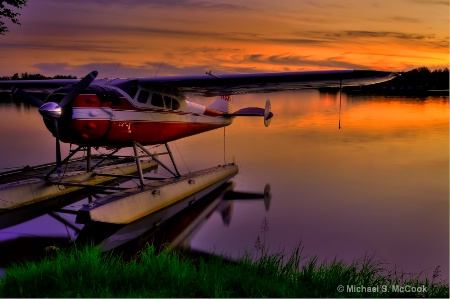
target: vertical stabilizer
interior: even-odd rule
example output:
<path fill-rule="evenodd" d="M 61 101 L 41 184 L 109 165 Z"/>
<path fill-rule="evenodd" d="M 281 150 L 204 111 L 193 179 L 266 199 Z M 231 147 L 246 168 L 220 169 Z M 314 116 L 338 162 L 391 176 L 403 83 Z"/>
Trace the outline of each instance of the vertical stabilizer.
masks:
<path fill-rule="evenodd" d="M 222 96 L 219 96 L 212 104 L 208 106 L 208 108 L 226 113 L 231 113 L 232 107 L 232 96 L 230 95 L 226 95 Z"/>

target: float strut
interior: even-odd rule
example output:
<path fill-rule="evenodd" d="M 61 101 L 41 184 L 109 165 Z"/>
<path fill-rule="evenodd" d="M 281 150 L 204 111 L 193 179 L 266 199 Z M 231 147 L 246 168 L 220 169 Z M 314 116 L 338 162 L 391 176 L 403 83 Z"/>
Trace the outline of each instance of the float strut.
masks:
<path fill-rule="evenodd" d="M 96 164 L 92 167 L 91 168 L 90 170 L 93 170 L 102 163 L 111 157 L 120 150 L 120 148 L 116 148 L 114 151 L 109 154 L 105 155 L 102 155 L 103 159 Z"/>
<path fill-rule="evenodd" d="M 168 143 L 165 143 L 165 145 L 171 160 L 174 167 L 175 171 L 178 177 L 179 175 L 180 177 L 180 174 L 176 166 L 175 162 L 173 158 L 172 153 L 169 147 Z"/>
<path fill-rule="evenodd" d="M 91 148 L 89 145 L 87 148 L 87 161 L 86 172 L 90 172 L 91 170 Z"/>
<path fill-rule="evenodd" d="M 174 165 L 176 172 L 175 174 L 171 169 L 170 169 L 163 163 L 157 158 L 156 159 L 156 155 L 151 154 L 145 147 L 140 144 L 136 142 L 134 143 L 140 148 L 149 156 L 165 169 L 175 177 L 179 177 L 180 175 L 177 170 L 175 164 Z M 173 163 L 173 158 L 172 161 Z"/>
<path fill-rule="evenodd" d="M 136 161 L 137 168 L 140 182 L 141 186 L 141 188 L 144 187 L 144 180 L 143 173 L 139 157 L 137 147 L 137 143 L 135 142 L 133 142 L 133 148 Z"/>
<path fill-rule="evenodd" d="M 81 146 L 79 146 L 79 147 L 68 155 L 61 163 L 61 165 L 67 163 L 71 157 L 77 153 L 81 148 Z M 57 167 L 55 167 L 45 176 L 45 180 L 48 181 L 48 180 L 53 173 L 57 170 Z"/>

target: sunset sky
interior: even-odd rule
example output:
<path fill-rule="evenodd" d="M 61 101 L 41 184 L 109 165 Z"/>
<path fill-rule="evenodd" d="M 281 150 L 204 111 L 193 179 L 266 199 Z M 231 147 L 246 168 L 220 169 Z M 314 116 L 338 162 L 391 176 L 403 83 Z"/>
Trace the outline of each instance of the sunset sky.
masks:
<path fill-rule="evenodd" d="M 39 73 L 50 76 L 58 74 L 82 76 L 93 69 L 99 70 L 100 77 L 128 77 L 189 74 L 198 75 L 210 70 L 216 73 L 235 73 L 314 70 L 325 69 L 367 69 L 404 71 L 423 66 L 433 69 L 449 67 L 449 8 L 447 0 L 392 0 L 386 1 L 364 0 L 308 0 L 271 0 L 224 1 L 202 0 L 88 0 L 69 1 L 51 0 L 28 0 L 29 4 L 20 11 L 21 27 L 7 22 L 10 32 L 0 38 L 0 76 L 10 76 L 17 72 Z"/>

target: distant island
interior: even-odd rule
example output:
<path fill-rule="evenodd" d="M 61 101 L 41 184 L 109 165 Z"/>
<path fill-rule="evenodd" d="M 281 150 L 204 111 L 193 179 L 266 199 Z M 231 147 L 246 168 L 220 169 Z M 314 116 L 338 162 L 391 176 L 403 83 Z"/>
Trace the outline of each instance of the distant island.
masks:
<path fill-rule="evenodd" d="M 426 67 L 421 67 L 405 72 L 399 72 L 397 77 L 389 81 L 371 85 L 352 87 L 347 87 L 343 88 L 343 91 L 350 94 L 355 93 L 389 95 L 409 95 L 414 96 L 437 95 L 449 95 L 449 70 L 448 68 L 431 71 Z M 329 89 L 321 89 L 321 91 L 338 92 L 338 88 L 332 89 L 334 88 Z"/>

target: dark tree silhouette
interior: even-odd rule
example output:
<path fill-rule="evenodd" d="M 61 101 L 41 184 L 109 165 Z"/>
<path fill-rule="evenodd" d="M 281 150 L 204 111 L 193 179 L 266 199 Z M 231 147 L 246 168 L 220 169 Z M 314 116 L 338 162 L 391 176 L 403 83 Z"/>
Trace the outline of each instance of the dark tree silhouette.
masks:
<path fill-rule="evenodd" d="M 30 74 L 26 72 L 25 73 L 21 73 L 21 75 L 18 74 L 20 73 L 16 73 L 12 76 L 6 76 L 0 77 L 0 80 L 37 80 L 56 79 L 77 79 L 77 77 L 73 75 L 56 75 L 52 77 L 48 77 L 38 73 L 34 74 Z"/>
<path fill-rule="evenodd" d="M 19 9 L 26 5 L 27 0 L 0 0 L 0 35 L 4 35 L 5 33 L 9 31 L 5 24 L 4 19 L 9 19 L 12 23 L 20 25 L 20 23 L 18 19 L 17 18 L 20 14 L 16 12 L 12 11 L 16 8 L 16 9 Z"/>
<path fill-rule="evenodd" d="M 419 67 L 406 72 L 401 72 L 399 76 L 389 81 L 371 85 L 364 86 L 361 88 L 361 92 L 369 93 L 384 94 L 415 95 L 425 95 L 431 91 L 434 92 L 440 91 L 443 95 L 448 94 L 449 84 L 449 69 L 447 68 L 430 71 L 427 67 Z M 355 87 L 343 88 L 348 91 L 352 91 Z"/>

